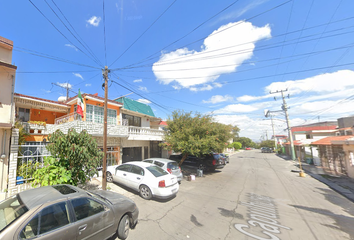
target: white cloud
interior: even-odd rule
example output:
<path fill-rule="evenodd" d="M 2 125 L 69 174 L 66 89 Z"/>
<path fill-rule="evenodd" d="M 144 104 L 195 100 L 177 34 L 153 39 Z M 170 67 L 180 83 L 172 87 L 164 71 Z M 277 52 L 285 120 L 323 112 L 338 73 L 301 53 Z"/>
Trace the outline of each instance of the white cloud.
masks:
<path fill-rule="evenodd" d="M 288 88 L 290 94 L 298 94 L 304 92 L 328 93 L 335 91 L 340 91 L 344 90 L 349 87 L 354 88 L 354 71 L 348 70 L 341 70 L 336 72 L 330 73 L 326 73 L 318 75 L 308 78 L 300 80 L 294 80 L 283 82 L 275 82 L 266 87 L 265 90 L 268 94 L 269 91 L 274 91 L 286 89 Z"/>
<path fill-rule="evenodd" d="M 84 79 L 81 74 L 77 73 L 73 73 L 73 75 L 77 77 L 82 79 L 83 81 Z"/>
<path fill-rule="evenodd" d="M 143 80 L 141 79 L 137 79 L 132 82 L 136 83 L 143 82 Z"/>
<path fill-rule="evenodd" d="M 259 100 L 270 98 L 273 98 L 274 96 L 269 94 L 268 95 L 262 96 L 253 96 L 245 95 L 237 98 L 237 101 L 242 102 L 247 102 Z"/>
<path fill-rule="evenodd" d="M 194 91 L 209 90 L 219 85 L 209 85 L 214 81 L 220 77 L 220 75 L 235 72 L 238 66 L 246 60 L 251 58 L 257 41 L 271 37 L 271 30 L 269 26 L 259 27 L 254 26 L 249 22 L 240 21 L 222 26 L 211 34 L 205 39 L 200 51 L 192 50 L 185 48 L 168 53 L 163 53 L 158 62 L 155 62 L 152 69 L 159 83 L 168 84 L 172 83 L 177 84 L 183 88 L 189 88 Z M 230 52 L 236 53 L 238 54 L 230 54 Z"/>
<path fill-rule="evenodd" d="M 88 23 L 93 26 L 98 27 L 101 20 L 101 17 L 93 16 L 88 20 L 87 21 Z"/>
<path fill-rule="evenodd" d="M 231 101 L 233 100 L 233 97 L 228 95 L 223 96 L 221 95 L 216 95 L 212 96 L 209 100 L 204 100 L 201 102 L 206 103 L 210 103 L 214 104 L 222 102 Z"/>
<path fill-rule="evenodd" d="M 58 85 L 62 87 L 71 89 L 72 87 L 72 85 L 68 83 L 61 83 L 57 82 L 57 86 Z"/>
<path fill-rule="evenodd" d="M 139 86 L 139 88 L 137 88 L 141 91 L 148 92 L 148 91 L 147 87 Z"/>
<path fill-rule="evenodd" d="M 232 105 L 227 105 L 227 106 L 213 112 L 216 114 L 231 114 L 238 113 L 253 112 L 259 109 L 255 107 L 250 105 L 238 104 L 230 104 Z"/>
<path fill-rule="evenodd" d="M 86 87 L 90 87 L 92 85 L 90 84 L 85 84 Z"/>
<path fill-rule="evenodd" d="M 78 49 L 74 46 L 70 44 L 65 44 L 66 47 L 69 47 L 75 49 L 75 51 L 78 51 Z"/>
<path fill-rule="evenodd" d="M 146 99 L 138 99 L 137 101 L 141 103 L 148 104 L 150 104 L 152 102 Z"/>

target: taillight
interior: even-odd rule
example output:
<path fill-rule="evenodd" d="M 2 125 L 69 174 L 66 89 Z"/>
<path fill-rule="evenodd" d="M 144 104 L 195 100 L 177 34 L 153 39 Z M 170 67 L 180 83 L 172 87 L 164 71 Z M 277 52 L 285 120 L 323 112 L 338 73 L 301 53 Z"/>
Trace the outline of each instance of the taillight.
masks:
<path fill-rule="evenodd" d="M 216 161 L 215 158 L 212 162 L 213 165 L 216 165 Z"/>
<path fill-rule="evenodd" d="M 179 167 L 179 168 L 181 172 L 181 167 Z"/>
<path fill-rule="evenodd" d="M 172 170 L 168 168 L 167 167 L 167 171 L 171 174 L 172 174 Z"/>
<path fill-rule="evenodd" d="M 159 182 L 158 187 L 165 187 L 165 180 L 163 180 Z"/>

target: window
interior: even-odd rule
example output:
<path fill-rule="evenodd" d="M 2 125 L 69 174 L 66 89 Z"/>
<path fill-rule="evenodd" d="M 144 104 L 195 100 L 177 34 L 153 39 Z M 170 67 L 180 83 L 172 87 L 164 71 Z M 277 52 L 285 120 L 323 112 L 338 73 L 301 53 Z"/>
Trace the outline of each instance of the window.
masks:
<path fill-rule="evenodd" d="M 144 162 L 150 163 L 154 163 L 153 162 L 152 160 L 144 160 Z"/>
<path fill-rule="evenodd" d="M 31 220 L 23 229 L 20 234 L 20 239 L 29 239 L 34 237 L 40 234 L 43 234 L 69 224 L 69 217 L 67 209 L 67 205 L 66 202 L 62 202 L 49 206 L 45 208 L 33 218 Z"/>
<path fill-rule="evenodd" d="M 123 164 L 125 165 L 121 165 L 116 168 L 117 170 L 124 171 L 128 172 L 130 170 L 131 166 L 130 164 Z"/>
<path fill-rule="evenodd" d="M 100 203 L 88 198 L 78 198 L 80 199 L 75 199 L 71 200 L 71 202 L 73 206 L 75 215 L 77 220 L 80 220 L 91 216 L 104 211 L 105 210 L 104 206 Z"/>
<path fill-rule="evenodd" d="M 103 107 L 95 106 L 87 104 L 86 107 L 86 121 L 91 122 L 99 123 L 103 123 L 104 121 L 104 109 Z M 107 109 L 107 123 L 116 125 L 117 123 L 117 110 Z"/>
<path fill-rule="evenodd" d="M 122 114 L 122 118 L 125 119 L 129 120 L 128 121 L 128 125 L 131 126 L 141 127 L 141 118 L 139 117 L 126 114 Z"/>
<path fill-rule="evenodd" d="M 1 202 L 0 205 L 0 232 L 6 227 L 19 218 L 25 213 L 29 210 L 28 209 L 22 202 L 19 196 L 15 194 L 15 196 Z"/>
<path fill-rule="evenodd" d="M 154 164 L 160 167 L 163 167 L 165 165 L 163 163 L 156 161 L 155 160 Z"/>
<path fill-rule="evenodd" d="M 145 168 L 147 169 L 156 177 L 158 177 L 169 174 L 169 173 L 164 170 L 161 168 L 157 166 L 152 166 Z"/>
<path fill-rule="evenodd" d="M 132 173 L 144 176 L 144 170 L 140 167 L 133 165 L 131 169 L 131 171 Z"/>
<path fill-rule="evenodd" d="M 23 122 L 28 122 L 30 119 L 30 109 L 20 108 L 19 107 L 18 118 Z"/>

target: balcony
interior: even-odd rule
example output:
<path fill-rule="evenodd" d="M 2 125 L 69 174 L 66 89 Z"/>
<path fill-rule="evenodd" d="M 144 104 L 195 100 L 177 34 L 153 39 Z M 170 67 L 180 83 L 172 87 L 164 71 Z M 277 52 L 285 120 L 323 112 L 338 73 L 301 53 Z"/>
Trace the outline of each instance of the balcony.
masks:
<path fill-rule="evenodd" d="M 81 118 L 81 116 L 76 113 L 72 113 L 55 119 L 55 124 L 33 123 L 34 122 L 23 123 L 27 132 L 31 135 L 47 135 L 51 134 L 57 130 L 61 130 L 63 133 L 67 133 L 70 128 L 74 128 L 78 132 L 85 130 L 90 134 L 97 137 L 103 136 L 103 123 L 99 123 L 89 122 L 85 121 L 86 118 Z M 163 140 L 164 132 L 163 130 L 154 129 L 139 127 L 132 126 L 128 126 L 127 122 L 124 118 L 122 121 L 122 125 L 120 125 L 120 121 L 117 121 L 117 124 L 108 124 L 107 129 L 108 137 L 115 137 L 128 138 L 128 140 L 142 140 L 161 141 Z"/>

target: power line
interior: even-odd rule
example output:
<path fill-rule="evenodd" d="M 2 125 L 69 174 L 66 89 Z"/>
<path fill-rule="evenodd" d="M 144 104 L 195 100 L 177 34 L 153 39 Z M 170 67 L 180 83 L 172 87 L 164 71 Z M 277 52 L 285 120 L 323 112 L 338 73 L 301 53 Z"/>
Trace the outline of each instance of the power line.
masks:
<path fill-rule="evenodd" d="M 75 33 L 81 41 L 78 40 L 79 42 L 88 52 L 99 64 L 100 66 L 104 66 L 103 65 L 98 58 L 93 52 L 89 46 L 87 44 L 80 36 L 70 22 L 66 17 L 64 14 L 54 1 L 55 0 L 51 0 L 53 4 L 54 4 L 66 21 L 70 26 Z M 76 38 L 74 34 L 68 29 L 72 35 Z M 64 24 L 63 22 L 64 26 L 67 26 Z"/>
<path fill-rule="evenodd" d="M 132 65 L 138 64 L 152 59 L 154 55 L 158 54 L 162 51 L 168 47 L 184 38 L 184 37 L 179 39 L 164 47 L 158 51 L 154 53 L 142 60 L 134 64 L 132 64 L 128 65 L 128 67 Z M 289 0 L 272 8 L 262 12 L 256 15 L 245 20 L 244 20 L 245 22 L 260 16 L 271 11 L 276 9 L 288 3 L 293 0 Z M 227 30 L 240 24 L 244 22 L 240 22 L 237 24 L 233 25 L 218 32 L 214 33 L 208 36 L 213 36 Z M 207 37 L 204 37 L 197 40 L 185 45 L 182 47 L 181 48 L 185 47 L 200 41 L 205 39 Z M 186 36 L 190 34 L 190 33 L 186 35 Z M 114 70 L 113 68 L 112 70 Z"/>
<path fill-rule="evenodd" d="M 169 110 L 165 107 L 149 99 L 134 91 L 117 82 L 113 80 L 110 80 L 114 83 L 132 92 L 133 92 L 139 96 L 140 96 L 146 99 L 152 103 L 156 105 L 162 109 L 167 110 L 165 111 L 172 112 Z M 117 78 L 119 77 L 117 76 L 116 76 Z"/>
<path fill-rule="evenodd" d="M 96 67 L 88 65 L 75 62 L 70 60 L 64 59 L 54 56 L 49 55 L 47 54 L 41 53 L 36 51 L 23 48 L 19 47 L 15 47 L 13 50 L 15 51 L 24 53 L 40 57 L 47 58 L 52 60 L 59 61 L 67 63 L 76 65 L 83 66 L 96 69 L 101 69 L 98 67 Z"/>
<path fill-rule="evenodd" d="M 158 17 L 138 38 L 123 52 L 116 60 L 114 60 L 112 64 L 109 65 L 111 66 L 118 60 L 133 46 L 147 31 L 162 17 L 174 4 L 177 0 L 174 0 L 167 8 L 166 10 L 165 8 L 165 11 L 161 13 Z"/>
<path fill-rule="evenodd" d="M 55 26 L 43 12 L 30 0 L 29 1 L 41 14 L 57 31 L 68 41 L 80 51 L 90 59 L 94 61 L 95 63 L 96 61 L 89 56 L 83 51 L 69 40 L 59 29 Z"/>
<path fill-rule="evenodd" d="M 104 46 L 105 60 L 105 64 L 107 67 L 107 57 L 106 42 L 106 28 L 105 24 L 106 26 L 105 21 L 105 7 L 104 0 L 102 1 L 103 5 L 103 17 L 104 33 Z"/>

